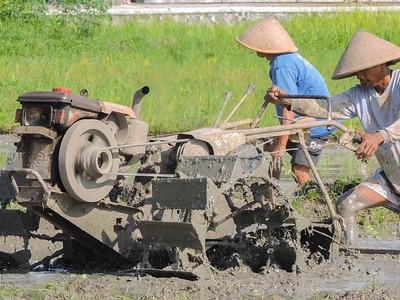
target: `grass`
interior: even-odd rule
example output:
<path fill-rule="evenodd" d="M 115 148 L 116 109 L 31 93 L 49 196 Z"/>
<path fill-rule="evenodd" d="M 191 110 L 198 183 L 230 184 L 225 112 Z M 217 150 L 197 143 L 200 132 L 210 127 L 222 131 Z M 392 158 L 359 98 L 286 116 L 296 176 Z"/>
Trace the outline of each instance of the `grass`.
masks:
<path fill-rule="evenodd" d="M 42 299 L 52 299 L 87 300 L 91 299 L 95 300 L 110 299 L 120 300 L 137 299 L 146 299 L 146 296 L 122 293 L 114 286 L 100 283 L 100 284 L 88 279 L 82 278 L 77 278 L 72 280 L 50 282 L 41 284 L 36 287 L 30 286 L 29 285 L 22 288 L 19 286 L 8 285 L 2 286 L 0 293 L 0 300 L 23 299 L 37 300 Z"/>
<path fill-rule="evenodd" d="M 224 93 L 229 90 L 233 92 L 233 97 L 225 112 L 225 118 L 241 98 L 249 84 L 256 84 L 256 89 L 232 118 L 234 120 L 254 117 L 263 101 L 263 95 L 271 83 L 268 77 L 268 61 L 259 59 L 253 52 L 236 43 L 235 37 L 255 22 L 243 22 L 232 25 L 224 24 L 195 24 L 177 23 L 171 20 L 137 19 L 115 25 L 107 19 L 98 20 L 101 24 L 87 29 L 87 24 L 71 23 L 50 18 L 42 18 L 29 23 L 16 20 L 2 20 L 0 26 L 0 86 L 3 94 L 0 100 L 0 123 L 2 132 L 8 132 L 13 124 L 14 111 L 18 106 L 17 98 L 19 94 L 31 90 L 50 90 L 56 86 L 69 87 L 77 94 L 81 88 L 88 88 L 91 97 L 130 106 L 133 93 L 145 84 L 152 90 L 143 103 L 142 118 L 149 123 L 150 131 L 154 133 L 181 131 L 213 125 L 224 100 Z M 279 19 L 300 48 L 299 52 L 312 62 L 324 76 L 332 94 L 345 90 L 356 82 L 354 78 L 337 81 L 329 80 L 339 58 L 352 34 L 359 28 L 363 28 L 391 41 L 400 44 L 394 24 L 398 23 L 397 13 L 381 12 L 354 12 L 350 13 L 315 15 L 298 15 Z M 261 121 L 262 126 L 277 125 L 273 107 L 269 107 Z M 348 126 L 357 126 L 357 122 L 347 122 Z"/>
<path fill-rule="evenodd" d="M 15 281 L 15 284 L 0 284 L 0 300 L 18 300 L 25 299 L 30 300 L 53 299 L 84 300 L 139 300 L 162 299 L 187 300 L 192 299 L 200 293 L 200 288 L 193 284 L 180 284 L 171 280 L 167 280 L 147 277 L 140 279 L 121 276 L 98 274 L 100 275 L 87 274 L 71 274 L 65 275 L 59 274 L 55 274 L 49 279 L 39 279 L 25 283 Z M 60 275 L 60 279 L 54 281 L 55 275 Z M 163 289 L 162 285 L 166 286 Z"/>

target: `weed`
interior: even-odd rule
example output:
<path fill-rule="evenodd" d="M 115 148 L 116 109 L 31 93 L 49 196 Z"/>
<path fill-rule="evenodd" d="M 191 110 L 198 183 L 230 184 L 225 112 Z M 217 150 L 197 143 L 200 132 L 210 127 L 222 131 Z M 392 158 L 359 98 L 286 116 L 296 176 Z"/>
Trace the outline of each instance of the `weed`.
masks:
<path fill-rule="evenodd" d="M 28 1 L 24 0 L 0 0 L 0 20 L 14 20 L 13 22 L 17 22 L 15 20 L 18 20 L 18 22 L 25 22 L 35 20 L 37 20 L 45 15 L 47 11 L 47 6 L 44 0 L 32 0 Z"/>
<path fill-rule="evenodd" d="M 358 176 L 350 177 L 341 176 L 332 183 L 325 183 L 325 187 L 327 188 L 328 194 L 331 199 L 335 199 L 343 194 L 352 188 L 353 188 L 362 182 L 362 178 Z M 313 202 L 325 202 L 324 196 L 318 184 L 314 180 L 306 183 L 304 187 L 299 191 L 298 195 L 301 201 L 307 200 Z"/>

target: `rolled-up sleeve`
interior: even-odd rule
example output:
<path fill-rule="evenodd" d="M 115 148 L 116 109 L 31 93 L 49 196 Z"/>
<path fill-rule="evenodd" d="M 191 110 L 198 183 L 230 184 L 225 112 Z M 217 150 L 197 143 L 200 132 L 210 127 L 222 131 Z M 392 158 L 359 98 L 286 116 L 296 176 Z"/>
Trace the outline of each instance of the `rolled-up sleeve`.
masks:
<path fill-rule="evenodd" d="M 326 100 L 316 99 L 292 99 L 291 110 L 299 114 L 319 118 L 327 118 L 328 114 L 328 104 Z M 331 101 L 332 115 L 332 119 L 347 119 L 352 118 L 356 116 L 355 109 L 354 104 L 353 106 L 351 95 L 352 91 L 350 90 L 329 98 L 330 103 Z"/>
<path fill-rule="evenodd" d="M 383 130 L 378 130 L 382 135 L 384 139 L 384 142 L 382 143 L 392 143 L 399 142 L 400 140 L 400 120 L 398 120 L 391 125 L 387 127 L 382 129 Z"/>

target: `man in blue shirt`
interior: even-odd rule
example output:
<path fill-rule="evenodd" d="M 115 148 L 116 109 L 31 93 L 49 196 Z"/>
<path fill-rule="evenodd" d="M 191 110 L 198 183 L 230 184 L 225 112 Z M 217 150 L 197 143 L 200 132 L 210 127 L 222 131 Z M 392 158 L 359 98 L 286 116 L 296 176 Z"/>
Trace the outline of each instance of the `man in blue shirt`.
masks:
<path fill-rule="evenodd" d="M 329 96 L 329 92 L 324 79 L 314 66 L 299 54 L 297 52 L 298 49 L 287 32 L 275 18 L 269 18 L 252 27 L 236 38 L 239 43 L 252 50 L 256 51 L 258 57 L 265 58 L 269 61 L 270 67 L 269 77 L 274 85 L 278 86 L 288 94 L 297 95 L 312 95 Z M 308 181 L 310 181 L 310 167 L 303 151 L 299 148 L 299 144 L 289 140 L 289 136 L 287 135 L 275 138 L 271 152 L 276 161 L 280 161 L 284 153 L 287 152 L 292 156 L 291 163 L 296 182 L 302 187 Z M 326 144 L 335 128 L 328 129 L 325 126 L 312 128 L 310 134 L 310 139 L 306 141 L 308 149 L 314 164 L 317 164 L 322 151 L 322 147 Z M 282 125 L 289 124 L 299 116 L 280 105 L 276 105 L 276 109 L 279 120 Z M 274 170 L 274 177 L 280 179 L 281 166 Z"/>

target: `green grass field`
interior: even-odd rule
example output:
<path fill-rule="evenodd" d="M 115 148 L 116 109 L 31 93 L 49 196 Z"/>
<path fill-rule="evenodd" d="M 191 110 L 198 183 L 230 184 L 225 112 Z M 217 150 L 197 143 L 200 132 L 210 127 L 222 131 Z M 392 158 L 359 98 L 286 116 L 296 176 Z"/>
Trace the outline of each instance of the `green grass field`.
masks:
<path fill-rule="evenodd" d="M 234 38 L 256 22 L 244 22 L 233 25 L 221 24 L 212 25 L 177 23 L 171 20 L 157 21 L 151 18 L 134 20 L 114 26 L 108 18 L 76 21 L 70 18 L 39 17 L 35 18 L 4 19 L 0 21 L 0 85 L 1 89 L 0 106 L 1 132 L 8 132 L 13 124 L 15 110 L 18 106 L 17 98 L 19 94 L 31 90 L 50 90 L 55 86 L 69 87 L 77 94 L 82 88 L 89 89 L 91 97 L 130 106 L 133 93 L 144 85 L 150 86 L 150 93 L 143 101 L 141 118 L 149 123 L 151 132 L 155 133 L 180 131 L 213 125 L 222 106 L 225 92 L 230 91 L 234 94 L 225 112 L 225 118 L 242 97 L 249 84 L 256 84 L 256 89 L 231 119 L 235 120 L 254 117 L 262 103 L 265 91 L 271 84 L 268 75 L 269 67 L 268 62 L 257 57 L 254 53 L 238 44 Z M 303 55 L 323 74 L 332 94 L 345 90 L 356 82 L 355 78 L 337 81 L 329 79 L 347 43 L 357 29 L 362 28 L 400 45 L 400 37 L 397 33 L 398 13 L 370 12 L 361 12 L 315 15 L 299 15 L 279 20 L 291 35 Z M 269 107 L 261 122 L 261 126 L 278 124 L 273 107 Z M 357 123 L 350 122 L 350 127 Z"/>

